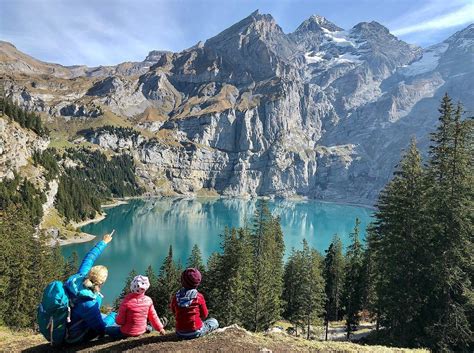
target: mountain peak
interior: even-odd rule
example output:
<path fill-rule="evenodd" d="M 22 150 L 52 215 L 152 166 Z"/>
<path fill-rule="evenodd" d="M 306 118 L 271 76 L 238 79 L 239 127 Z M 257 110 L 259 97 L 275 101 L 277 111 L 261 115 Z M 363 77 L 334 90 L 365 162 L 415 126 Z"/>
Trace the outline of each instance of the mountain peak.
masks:
<path fill-rule="evenodd" d="M 322 16 L 315 13 L 306 20 L 297 28 L 296 32 L 309 31 L 314 32 L 318 32 L 323 30 L 327 30 L 332 32 L 344 30 Z"/>
<path fill-rule="evenodd" d="M 258 9 L 257 9 L 248 16 L 247 19 L 251 18 L 255 20 L 256 21 L 266 21 L 276 23 L 275 20 L 271 14 L 261 14 Z"/>
<path fill-rule="evenodd" d="M 154 50 L 150 51 L 144 61 L 149 62 L 158 62 L 159 60 L 163 55 L 171 53 L 170 51 L 160 50 Z"/>
<path fill-rule="evenodd" d="M 464 52 L 471 52 L 471 63 L 472 61 L 472 48 L 474 45 L 474 24 L 470 24 L 470 25 L 463 29 L 455 33 L 443 42 L 449 44 L 451 50 L 458 49 Z"/>
<path fill-rule="evenodd" d="M 259 9 L 257 9 L 251 13 L 248 17 L 255 17 L 255 16 L 259 15 Z"/>
<path fill-rule="evenodd" d="M 288 58 L 295 53 L 294 45 L 287 37 L 271 15 L 267 14 L 261 14 L 255 10 L 253 13 L 232 26 L 206 41 L 204 45 L 204 50 L 209 51 L 222 58 L 226 65 L 232 65 L 234 71 L 233 75 L 240 75 L 240 77 L 247 77 L 244 75 L 251 75 L 253 79 L 258 80 L 274 76 L 276 71 L 280 70 L 283 61 L 288 63 Z"/>
<path fill-rule="evenodd" d="M 364 33 L 371 32 L 379 32 L 390 33 L 388 28 L 384 26 L 376 21 L 372 21 L 370 22 L 361 22 L 354 26 L 351 31 L 354 32 L 366 32 Z"/>
<path fill-rule="evenodd" d="M 245 36 L 251 33 L 258 33 L 265 37 L 272 34 L 280 35 L 284 35 L 281 28 L 270 14 L 260 14 L 258 9 L 250 14 L 250 15 L 206 41 L 205 46 L 214 45 L 218 42 L 222 44 L 226 41 L 236 37 L 239 41 L 241 36 Z"/>
<path fill-rule="evenodd" d="M 454 40 L 461 39 L 461 38 L 472 39 L 474 38 L 474 23 L 467 26 L 467 27 L 458 31 L 449 37 L 446 41 L 447 42 Z"/>

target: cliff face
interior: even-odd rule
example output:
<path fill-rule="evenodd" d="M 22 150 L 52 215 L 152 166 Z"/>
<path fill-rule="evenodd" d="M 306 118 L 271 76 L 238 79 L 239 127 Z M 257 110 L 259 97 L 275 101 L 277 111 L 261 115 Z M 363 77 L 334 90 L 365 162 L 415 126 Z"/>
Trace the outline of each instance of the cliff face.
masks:
<path fill-rule="evenodd" d="M 31 160 L 34 150 L 43 151 L 47 147 L 49 140 L 41 138 L 32 131 L 21 128 L 19 124 L 10 120 L 6 115 L 0 118 L 0 181 L 6 178 L 11 180 L 16 172 L 18 175 L 23 169 L 24 175 L 36 180 L 41 176 L 41 172 L 31 164 Z"/>
<path fill-rule="evenodd" d="M 106 68 L 69 68 L 42 63 L 28 57 L 30 70 L 25 72 L 25 66 L 5 59 L 15 54 L 20 62 L 27 60 L 6 44 L 0 44 L 0 52 L 9 52 L 1 57 L 0 71 L 6 74 L 8 94 L 25 106 L 64 119 L 86 118 L 93 121 L 108 111 L 124 118 L 148 137 L 138 141 L 121 141 L 121 137 L 89 135 L 88 140 L 105 148 L 129 150 L 139 162 L 139 171 L 146 182 L 154 183 L 156 192 L 165 184 L 167 189 L 182 194 L 193 194 L 206 187 L 225 195 L 253 196 L 258 195 L 290 196 L 301 195 L 329 200 L 372 203 L 392 172 L 410 138 L 415 135 L 426 152 L 428 133 L 436 127 L 438 102 L 445 92 L 466 105 L 466 110 L 474 109 L 474 25 L 470 26 L 437 45 L 424 50 L 399 40 L 378 22 L 361 23 L 346 31 L 321 16 L 312 16 L 290 34 L 285 34 L 271 16 L 256 12 L 211 39 L 179 53 L 152 52 L 143 63 L 128 63 Z"/>

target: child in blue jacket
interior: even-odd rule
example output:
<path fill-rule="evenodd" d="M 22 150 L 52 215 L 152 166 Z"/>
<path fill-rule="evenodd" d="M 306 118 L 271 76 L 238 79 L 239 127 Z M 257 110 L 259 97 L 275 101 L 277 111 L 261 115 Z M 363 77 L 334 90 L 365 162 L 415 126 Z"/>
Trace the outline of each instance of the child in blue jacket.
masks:
<path fill-rule="evenodd" d="M 114 325 L 116 313 L 112 313 L 107 316 L 101 314 L 100 309 L 102 302 L 102 295 L 100 292 L 101 287 L 107 279 L 108 271 L 105 266 L 93 266 L 95 262 L 107 245 L 112 239 L 112 235 L 106 234 L 103 239 L 92 248 L 85 257 L 77 273 L 69 277 L 65 284 L 65 287 L 69 297 L 71 305 L 71 321 L 68 325 L 68 332 L 66 338 L 66 343 L 73 343 L 84 342 L 105 334 L 109 332 L 108 328 Z"/>

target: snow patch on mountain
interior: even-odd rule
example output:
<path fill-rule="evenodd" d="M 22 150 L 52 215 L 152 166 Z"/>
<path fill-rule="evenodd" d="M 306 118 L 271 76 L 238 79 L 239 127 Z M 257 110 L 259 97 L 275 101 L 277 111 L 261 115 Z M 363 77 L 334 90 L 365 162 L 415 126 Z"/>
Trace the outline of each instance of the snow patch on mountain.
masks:
<path fill-rule="evenodd" d="M 444 42 L 430 47 L 425 50 L 422 57 L 418 61 L 414 62 L 407 66 L 400 69 L 400 73 L 406 76 L 414 76 L 429 72 L 434 70 L 438 66 L 441 55 L 446 52 L 449 46 L 450 45 Z"/>
<path fill-rule="evenodd" d="M 361 57 L 359 55 L 353 54 L 349 52 L 339 55 L 337 54 L 333 55 L 325 51 L 321 51 L 317 52 L 311 52 L 305 53 L 305 59 L 308 64 L 321 64 L 325 66 L 323 67 L 329 68 L 344 64 L 358 64 L 362 63 Z"/>
<path fill-rule="evenodd" d="M 357 44 L 353 41 L 351 39 L 346 31 L 329 31 L 323 28 L 325 40 L 322 44 L 322 46 L 323 46 L 328 43 L 332 43 L 338 46 L 347 47 L 357 47 Z"/>
<path fill-rule="evenodd" d="M 313 52 L 309 52 L 304 54 L 305 59 L 308 64 L 313 64 L 318 63 L 324 61 L 323 57 L 321 56 L 321 52 L 317 52 L 315 53 Z"/>
<path fill-rule="evenodd" d="M 345 53 L 336 58 L 333 59 L 333 65 L 346 64 L 358 64 L 362 62 L 362 60 L 360 60 L 360 56 L 358 55 L 353 54 L 349 53 Z"/>
<path fill-rule="evenodd" d="M 471 49 L 474 45 L 474 39 L 472 38 L 463 38 L 463 39 L 459 45 L 457 46 L 460 48 L 467 49 Z"/>

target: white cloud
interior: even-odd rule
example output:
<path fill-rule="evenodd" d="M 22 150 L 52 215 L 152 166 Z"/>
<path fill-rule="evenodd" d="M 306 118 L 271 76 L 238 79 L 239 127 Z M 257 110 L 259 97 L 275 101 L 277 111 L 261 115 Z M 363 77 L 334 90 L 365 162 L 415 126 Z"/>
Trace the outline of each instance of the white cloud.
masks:
<path fill-rule="evenodd" d="M 85 64 L 89 66 L 111 65 L 130 60 L 135 61 L 143 60 L 150 50 L 181 50 L 187 44 L 181 44 L 187 39 L 179 20 L 179 7 L 172 2 L 145 0 L 136 1 L 118 0 L 84 0 L 80 1 L 50 0 L 33 1 L 21 0 L 0 0 L 0 38 L 16 45 L 18 49 L 38 59 L 50 62 L 56 62 L 66 65 Z"/>
<path fill-rule="evenodd" d="M 474 2 L 470 1 L 469 2 L 446 13 L 432 17 L 426 16 L 431 11 L 423 10 L 423 9 L 419 11 L 419 15 L 424 15 L 427 17 L 416 19 L 422 16 L 412 16 L 410 23 L 391 31 L 393 34 L 398 36 L 425 31 L 432 31 L 441 30 L 467 24 L 474 22 Z"/>

